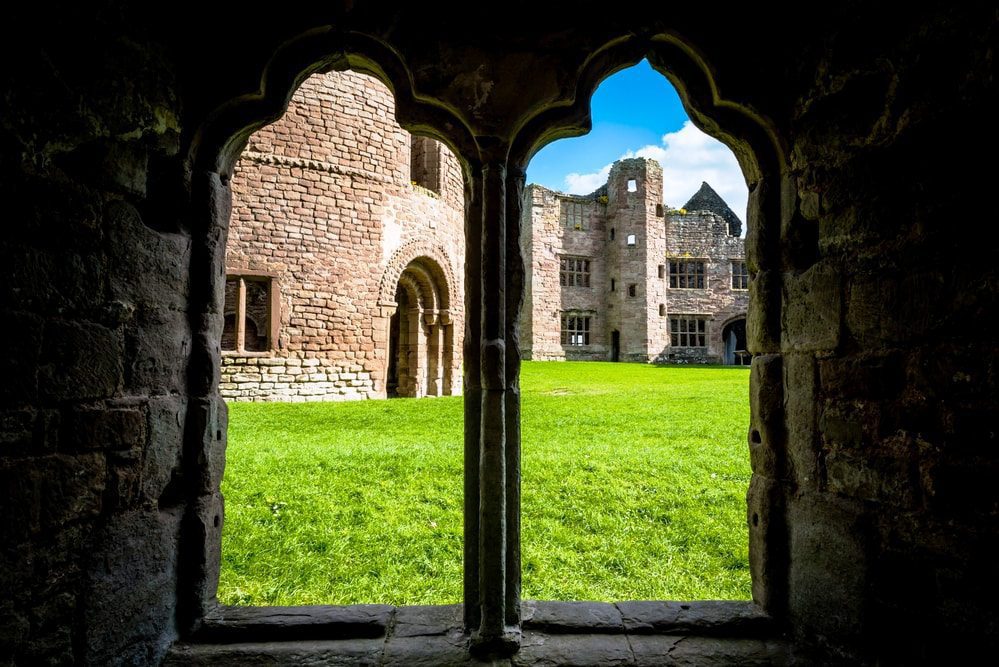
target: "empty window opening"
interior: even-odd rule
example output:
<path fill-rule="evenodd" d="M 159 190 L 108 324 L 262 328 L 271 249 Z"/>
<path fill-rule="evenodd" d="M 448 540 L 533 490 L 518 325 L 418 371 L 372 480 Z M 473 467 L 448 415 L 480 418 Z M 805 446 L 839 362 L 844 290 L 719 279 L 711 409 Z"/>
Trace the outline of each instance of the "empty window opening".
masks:
<path fill-rule="evenodd" d="M 218 597 L 226 605 L 350 604 L 452 604 L 462 601 L 462 501 L 461 350 L 464 327 L 463 296 L 456 275 L 464 265 L 464 188 L 461 164 L 446 146 L 432 139 L 412 136 L 395 121 L 395 102 L 387 85 L 367 75 L 346 71 L 310 76 L 292 96 L 286 116 L 252 134 L 231 178 L 232 205 L 225 259 L 227 270 L 220 391 L 229 405 L 226 471 L 221 488 L 226 500 Z"/>
<path fill-rule="evenodd" d="M 562 200 L 561 205 L 561 220 L 563 228 L 580 231 L 579 230 L 588 230 L 588 221 L 583 202 Z"/>
<path fill-rule="evenodd" d="M 525 356 L 521 371 L 523 453 L 522 554 L 523 592 L 526 599 L 664 599 L 716 597 L 749 598 L 745 495 L 750 475 L 745 437 L 748 430 L 747 371 L 730 368 L 721 393 L 700 383 L 713 371 L 702 365 L 722 363 L 721 326 L 738 313 L 743 296 L 724 288 L 719 294 L 667 290 L 671 257 L 704 264 L 676 273 L 676 283 L 705 289 L 709 264 L 726 286 L 725 266 L 745 252 L 711 210 L 684 215 L 668 205 L 688 201 L 698 190 L 670 191 L 680 182 L 700 184 L 716 175 L 691 176 L 643 156 L 587 165 L 583 179 L 579 161 L 548 162 L 535 173 L 534 166 L 559 141 L 538 151 L 528 169 L 529 205 L 522 208 L 521 230 L 533 230 L 529 244 L 522 240 L 528 277 L 519 341 Z M 575 226 L 567 204 L 582 200 L 589 228 L 604 231 L 603 237 L 562 232 Z M 700 578 L 704 562 L 715 562 L 723 585 L 692 588 L 678 582 Z M 650 115 L 662 106 L 655 97 L 630 105 L 618 89 L 613 103 Z M 692 457 L 709 456 L 700 467 L 704 478 L 684 480 L 676 474 Z M 682 122 L 674 127 L 656 129 L 654 136 L 676 133 L 701 139 L 697 128 Z M 589 259 L 589 289 L 569 289 L 580 283 L 579 267 L 571 258 Z M 714 429 L 700 423 L 708 417 L 723 428 L 704 438 L 691 433 Z M 678 100 L 663 78 L 642 64 L 658 86 Z M 699 531 L 709 524 L 726 528 L 705 541 Z M 642 145 L 616 147 L 614 155 L 636 154 Z M 685 487 L 707 494 L 681 493 L 672 499 L 671 489 Z M 595 129 L 601 89 L 593 93 Z M 536 184 L 534 173 L 561 176 Z M 664 436 L 666 423 L 684 436 Z M 606 82 L 632 72 L 624 69 Z M 726 517 L 715 525 L 716 511 Z"/>
<path fill-rule="evenodd" d="M 705 262 L 702 260 L 670 260 L 669 265 L 669 287 L 676 289 L 703 289 L 705 286 Z"/>
<path fill-rule="evenodd" d="M 576 257 L 562 257 L 560 260 L 560 286 L 567 287 L 590 287 L 590 261 L 588 258 Z"/>
<path fill-rule="evenodd" d="M 224 300 L 224 325 L 221 341 L 222 352 L 242 353 L 251 352 L 268 352 L 277 338 L 277 325 L 280 319 L 279 313 L 280 305 L 276 283 L 268 276 L 246 274 L 227 276 Z"/>
<path fill-rule="evenodd" d="M 441 145 L 433 138 L 412 135 L 411 140 L 410 167 L 410 177 L 413 184 L 439 194 L 441 190 Z"/>
<path fill-rule="evenodd" d="M 736 260 L 731 262 L 732 278 L 732 289 L 739 290 L 744 290 L 748 289 L 749 279 L 749 275 L 747 265 L 744 260 Z"/>

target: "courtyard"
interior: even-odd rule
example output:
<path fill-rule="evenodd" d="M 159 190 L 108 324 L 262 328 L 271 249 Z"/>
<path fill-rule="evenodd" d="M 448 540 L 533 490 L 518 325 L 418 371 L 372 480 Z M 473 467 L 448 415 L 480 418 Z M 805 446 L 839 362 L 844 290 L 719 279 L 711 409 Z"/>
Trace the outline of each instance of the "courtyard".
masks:
<path fill-rule="evenodd" d="M 571 362 L 525 362 L 522 366 L 522 562 L 524 598 L 556 600 L 697 599 L 750 599 L 745 498 L 750 476 L 746 435 L 749 423 L 748 368 Z M 231 403 L 226 472 L 222 487 L 226 504 L 219 597 L 222 603 L 248 605 L 351 604 L 447 604 L 461 602 L 462 561 L 462 397 L 330 403 Z"/>

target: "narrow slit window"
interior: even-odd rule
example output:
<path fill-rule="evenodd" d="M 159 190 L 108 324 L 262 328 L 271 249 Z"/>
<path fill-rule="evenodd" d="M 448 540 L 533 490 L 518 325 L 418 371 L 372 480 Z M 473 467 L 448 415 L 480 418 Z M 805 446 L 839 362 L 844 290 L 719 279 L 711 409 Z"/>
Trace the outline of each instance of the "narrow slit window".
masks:
<path fill-rule="evenodd" d="M 241 353 L 246 352 L 266 352 L 273 349 L 276 332 L 276 313 L 277 309 L 276 284 L 270 276 L 250 275 L 227 276 L 225 289 L 224 322 L 220 348 L 225 352 Z"/>

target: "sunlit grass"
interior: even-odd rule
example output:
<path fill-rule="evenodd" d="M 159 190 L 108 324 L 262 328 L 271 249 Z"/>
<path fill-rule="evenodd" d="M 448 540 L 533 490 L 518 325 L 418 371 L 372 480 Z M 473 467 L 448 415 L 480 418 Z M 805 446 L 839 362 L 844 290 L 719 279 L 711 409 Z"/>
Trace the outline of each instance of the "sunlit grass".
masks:
<path fill-rule="evenodd" d="M 745 498 L 750 473 L 745 438 L 748 422 L 748 372 L 743 368 L 659 367 L 636 364 L 527 362 L 522 374 L 523 482 L 522 531 L 524 598 L 565 600 L 749 598 Z M 337 403 L 231 405 L 227 467 L 223 486 L 226 502 L 220 599 L 228 604 L 447 604 L 461 600 L 462 516 L 462 401 L 461 397 Z"/>

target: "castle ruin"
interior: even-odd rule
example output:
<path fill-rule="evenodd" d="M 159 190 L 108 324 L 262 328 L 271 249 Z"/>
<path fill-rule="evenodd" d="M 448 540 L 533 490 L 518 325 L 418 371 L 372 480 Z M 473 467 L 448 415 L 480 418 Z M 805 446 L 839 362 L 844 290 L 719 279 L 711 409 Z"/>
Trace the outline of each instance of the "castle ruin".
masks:
<path fill-rule="evenodd" d="M 523 359 L 562 359 L 652 362 L 743 363 L 750 356 L 745 351 L 745 318 L 748 305 L 748 275 L 740 220 L 705 182 L 684 209 L 667 209 L 663 201 L 663 171 L 657 160 L 635 157 L 613 163 L 607 184 L 588 197 L 561 194 L 537 185 L 528 186 L 522 216 L 522 251 L 526 264 L 525 300 L 520 327 Z"/>

